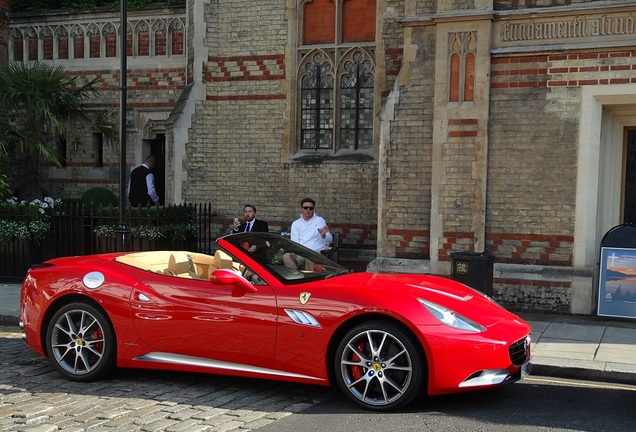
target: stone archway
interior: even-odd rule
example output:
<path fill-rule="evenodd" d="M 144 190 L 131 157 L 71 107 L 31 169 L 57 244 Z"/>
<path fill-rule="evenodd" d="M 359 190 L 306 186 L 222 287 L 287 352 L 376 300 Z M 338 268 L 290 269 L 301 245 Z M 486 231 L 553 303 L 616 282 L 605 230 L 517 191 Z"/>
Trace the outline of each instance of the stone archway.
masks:
<path fill-rule="evenodd" d="M 155 168 L 155 180 L 158 194 L 162 203 L 166 203 L 166 196 L 170 195 L 166 189 L 170 182 L 168 178 L 169 168 L 171 164 L 169 153 L 166 148 L 166 123 L 169 113 L 164 111 L 137 111 L 135 117 L 135 125 L 137 129 L 137 137 L 132 139 L 131 142 L 134 154 L 134 165 L 139 165 L 147 155 L 152 154 L 157 158 L 157 164 Z"/>
<path fill-rule="evenodd" d="M 604 234 L 611 228 L 619 224 L 621 220 L 624 130 L 629 126 L 636 126 L 636 85 L 615 85 L 613 86 L 587 86 L 582 88 L 581 101 L 581 112 L 579 122 L 579 146 L 577 166 L 577 180 L 573 260 L 574 268 L 594 268 L 598 261 L 599 245 Z M 573 282 L 572 313 L 589 313 L 593 310 L 595 286 L 590 286 L 589 279 L 580 283 Z"/>

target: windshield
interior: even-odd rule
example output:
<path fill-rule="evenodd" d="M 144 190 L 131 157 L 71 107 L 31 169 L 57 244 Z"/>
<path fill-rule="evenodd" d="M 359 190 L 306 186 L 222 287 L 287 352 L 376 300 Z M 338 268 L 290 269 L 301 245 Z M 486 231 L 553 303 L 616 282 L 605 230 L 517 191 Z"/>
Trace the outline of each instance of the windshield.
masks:
<path fill-rule="evenodd" d="M 323 254 L 309 249 L 284 237 L 270 233 L 263 233 L 251 232 L 249 233 L 238 233 L 223 237 L 221 239 L 235 246 L 244 249 L 249 256 L 272 273 L 278 279 L 283 283 L 300 283 L 324 279 L 340 274 L 349 273 L 349 270 L 330 260 Z"/>

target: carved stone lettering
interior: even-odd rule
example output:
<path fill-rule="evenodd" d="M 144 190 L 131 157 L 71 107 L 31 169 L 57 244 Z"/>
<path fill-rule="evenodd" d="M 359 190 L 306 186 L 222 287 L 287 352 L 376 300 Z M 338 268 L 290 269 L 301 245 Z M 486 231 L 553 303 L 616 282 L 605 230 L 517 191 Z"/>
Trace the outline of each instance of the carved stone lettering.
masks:
<path fill-rule="evenodd" d="M 604 38 L 608 41 L 625 40 L 633 41 L 633 37 L 636 32 L 636 21 L 633 13 L 627 14 L 611 14 L 555 18 L 519 20 L 503 20 L 495 24 L 497 37 L 494 45 L 501 47 L 505 46 L 534 44 L 541 45 L 559 43 L 573 43 L 590 41 L 596 38 Z"/>

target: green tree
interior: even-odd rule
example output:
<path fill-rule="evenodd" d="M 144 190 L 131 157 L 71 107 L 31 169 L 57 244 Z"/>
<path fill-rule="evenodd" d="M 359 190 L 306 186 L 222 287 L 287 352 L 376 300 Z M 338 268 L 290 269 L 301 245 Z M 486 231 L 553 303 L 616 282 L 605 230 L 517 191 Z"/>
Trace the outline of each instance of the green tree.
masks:
<path fill-rule="evenodd" d="M 7 175 L 7 168 L 9 164 L 8 155 L 0 150 L 0 199 L 8 197 L 11 192 L 10 188 L 9 179 Z"/>
<path fill-rule="evenodd" d="M 0 120 L 0 153 L 11 154 L 20 159 L 24 171 L 20 173 L 19 179 L 14 179 L 17 187 L 24 191 L 22 198 L 28 199 L 41 196 L 41 185 L 40 168 L 43 162 L 52 162 L 60 166 L 62 159 L 56 148 L 56 141 L 66 136 L 67 128 L 71 121 L 80 119 L 103 133 L 106 138 L 111 140 L 117 138 L 117 131 L 112 120 L 112 113 L 108 111 L 100 112 L 97 119 L 91 119 L 86 113 L 86 103 L 99 94 L 95 88 L 98 78 L 82 84 L 76 76 L 71 76 L 64 67 L 55 67 L 39 62 L 32 63 L 14 63 L 7 65 L 0 65 L 0 102 L 7 115 L 6 119 Z"/>

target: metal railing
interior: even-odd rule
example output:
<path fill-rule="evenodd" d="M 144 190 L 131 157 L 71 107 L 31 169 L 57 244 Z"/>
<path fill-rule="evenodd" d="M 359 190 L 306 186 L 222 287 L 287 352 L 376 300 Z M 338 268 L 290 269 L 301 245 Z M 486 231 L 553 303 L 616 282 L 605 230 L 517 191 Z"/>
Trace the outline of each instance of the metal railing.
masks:
<path fill-rule="evenodd" d="M 96 207 L 86 206 L 81 203 L 66 203 L 56 208 L 55 214 L 49 216 L 50 229 L 45 238 L 39 241 L 27 239 L 14 238 L 0 242 L 0 278 L 20 278 L 24 276 L 31 265 L 56 257 L 116 252 L 122 243 L 118 237 L 119 211 L 117 207 Z M 204 203 L 128 209 L 126 223 L 128 231 L 125 249 L 129 251 L 156 250 L 185 250 L 211 254 L 217 237 L 225 234 L 224 227 L 228 225 L 227 221 L 219 220 L 211 204 Z M 0 213 L 0 219 L 9 217 L 13 218 L 28 217 L 26 213 L 14 213 L 10 215 Z"/>

